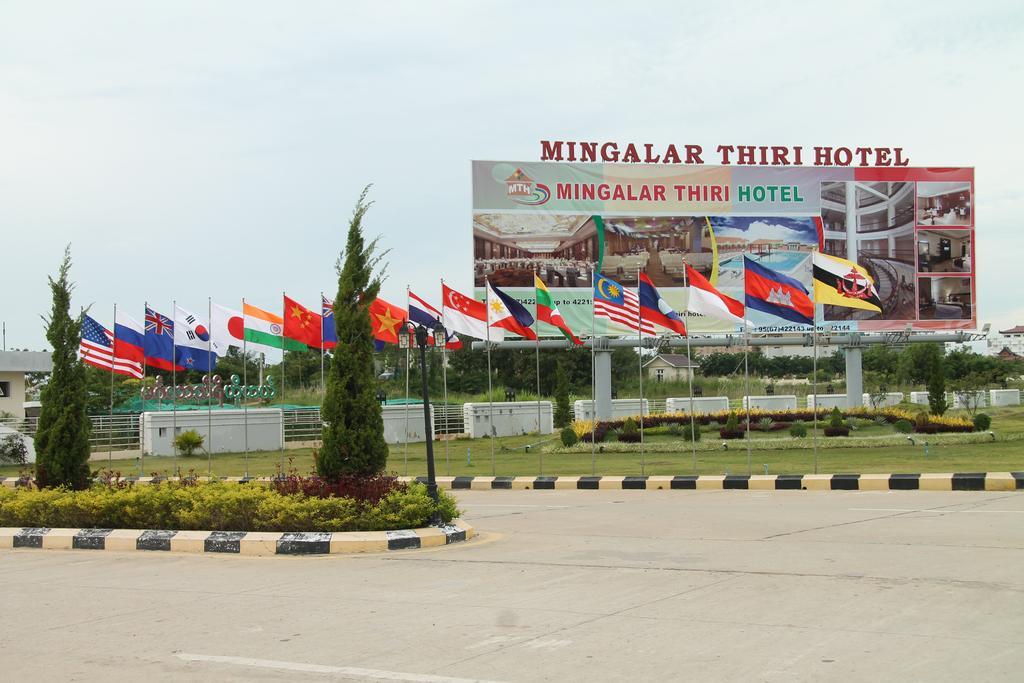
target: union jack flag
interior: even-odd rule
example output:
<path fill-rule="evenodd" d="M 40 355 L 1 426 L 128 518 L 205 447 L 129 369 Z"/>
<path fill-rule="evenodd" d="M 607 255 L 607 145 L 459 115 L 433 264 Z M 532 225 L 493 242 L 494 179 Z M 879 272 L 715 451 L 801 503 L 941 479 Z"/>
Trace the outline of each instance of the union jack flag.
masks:
<path fill-rule="evenodd" d="M 322 302 L 322 336 L 323 348 L 328 349 L 334 348 L 337 344 L 337 336 L 333 311 L 333 302 L 321 294 Z"/>
<path fill-rule="evenodd" d="M 182 369 L 181 365 L 176 365 L 174 354 L 173 323 L 169 318 L 160 314 L 147 306 L 145 312 L 145 322 L 144 351 L 146 363 L 150 366 L 168 371 Z"/>
<path fill-rule="evenodd" d="M 145 319 L 146 323 L 145 328 L 147 333 L 151 333 L 157 335 L 173 335 L 173 326 L 170 319 L 162 315 L 147 307 Z"/>

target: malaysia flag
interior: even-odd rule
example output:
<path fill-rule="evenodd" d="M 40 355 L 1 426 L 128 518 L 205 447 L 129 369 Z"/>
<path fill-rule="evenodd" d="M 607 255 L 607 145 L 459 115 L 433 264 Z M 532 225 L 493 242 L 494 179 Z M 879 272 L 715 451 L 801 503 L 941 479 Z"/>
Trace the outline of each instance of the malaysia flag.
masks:
<path fill-rule="evenodd" d="M 639 299 L 637 294 L 625 288 L 617 282 L 597 273 L 594 284 L 594 317 L 602 318 L 626 327 L 635 332 L 642 329 L 644 333 L 655 335 L 656 331 L 653 323 L 647 320 L 642 320 L 639 311 Z"/>
<path fill-rule="evenodd" d="M 642 318 L 682 335 L 686 336 L 686 329 L 685 324 L 681 317 L 667 304 L 645 272 L 641 272 L 639 276 L 639 298 L 640 314 Z"/>
<path fill-rule="evenodd" d="M 813 325 L 814 321 L 814 305 L 808 295 L 808 291 L 804 285 L 797 280 L 761 265 L 744 255 L 744 268 L 745 302 L 746 306 L 795 323 Z"/>

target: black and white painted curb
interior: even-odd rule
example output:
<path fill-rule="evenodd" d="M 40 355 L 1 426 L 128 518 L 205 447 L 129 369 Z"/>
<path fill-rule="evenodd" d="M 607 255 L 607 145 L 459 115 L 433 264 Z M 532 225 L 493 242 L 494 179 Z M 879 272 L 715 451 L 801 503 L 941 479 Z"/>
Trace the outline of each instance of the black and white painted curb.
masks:
<path fill-rule="evenodd" d="M 465 541 L 475 536 L 474 527 L 457 518 L 446 526 L 394 531 L 364 532 L 258 532 L 48 528 L 28 528 L 0 527 L 0 549 L 20 549 L 25 548 L 46 549 L 181 552 L 196 553 L 222 553 L 246 555 L 316 555 L 375 552 L 433 547 Z"/>
<path fill-rule="evenodd" d="M 836 474 L 729 475 L 707 476 L 688 475 L 666 476 L 617 476 L 437 477 L 438 488 L 449 490 L 525 490 L 774 490 L 844 490 L 849 491 L 890 490 L 985 491 L 1001 491 L 1024 490 L 1024 472 L 985 472 L 981 473 L 899 474 Z M 417 481 L 425 481 L 424 477 L 416 477 Z M 399 478 L 407 481 L 413 478 Z"/>

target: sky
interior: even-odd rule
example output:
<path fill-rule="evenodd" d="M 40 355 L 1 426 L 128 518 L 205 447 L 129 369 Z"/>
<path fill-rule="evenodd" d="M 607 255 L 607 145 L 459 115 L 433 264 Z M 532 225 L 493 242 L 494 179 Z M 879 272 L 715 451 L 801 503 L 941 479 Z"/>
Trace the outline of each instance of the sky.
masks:
<path fill-rule="evenodd" d="M 40 316 L 49 310 L 47 275 L 55 272 L 67 242 L 73 250 L 74 307 L 85 306 L 109 325 L 114 302 L 141 318 L 144 300 L 167 312 L 174 298 L 192 310 L 204 310 L 207 300 L 238 306 L 241 298 L 274 309 L 283 291 L 311 306 L 337 286 L 334 266 L 355 200 L 364 186 L 372 184 L 365 231 L 389 251 L 384 297 L 401 303 L 406 285 L 438 304 L 440 276 L 466 292 L 471 286 L 470 159 L 538 160 L 541 139 L 697 144 L 902 146 L 914 166 L 975 166 L 980 320 L 997 328 L 1024 323 L 1024 307 L 1018 293 L 1024 211 L 1021 128 L 1024 7 L 1020 2 L 694 3 L 402 2 L 15 2 L 0 0 L 0 319 L 6 323 L 8 348 L 48 349 Z"/>

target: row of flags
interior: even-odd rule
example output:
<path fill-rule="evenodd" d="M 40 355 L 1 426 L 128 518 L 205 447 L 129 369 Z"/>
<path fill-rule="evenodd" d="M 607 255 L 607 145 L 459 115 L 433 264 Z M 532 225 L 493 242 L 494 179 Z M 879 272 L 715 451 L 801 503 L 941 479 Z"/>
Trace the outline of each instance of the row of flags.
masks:
<path fill-rule="evenodd" d="M 146 305 L 143 324 L 122 310 L 115 309 L 113 331 L 86 315 L 83 322 L 79 356 L 84 362 L 107 371 L 142 378 L 147 366 L 168 371 L 212 371 L 231 346 L 249 351 L 331 349 L 338 343 L 332 302 L 322 295 L 319 314 L 284 294 L 281 316 L 243 301 L 240 310 L 210 302 L 208 321 L 175 303 L 171 318 Z M 720 292 L 702 275 L 686 263 L 688 312 L 735 324 L 747 325 L 747 307 L 796 323 L 814 325 L 814 303 L 827 304 L 882 311 L 873 281 L 862 266 L 818 252 L 813 254 L 813 297 L 801 282 L 744 256 L 744 302 Z M 543 281 L 535 273 L 536 318 L 524 305 L 489 281 L 483 302 L 442 284 L 442 305 L 440 310 L 409 290 L 406 309 L 377 297 L 369 307 L 371 325 L 378 348 L 398 341 L 398 334 L 407 321 L 432 330 L 439 320 L 447 330 L 447 349 L 461 349 L 460 334 L 488 341 L 502 341 L 507 332 L 531 340 L 537 339 L 540 321 L 554 327 L 576 346 L 583 343 L 565 321 Z M 683 318 L 666 302 L 646 273 L 640 272 L 636 292 L 598 273 L 593 286 L 593 315 L 641 334 L 655 335 L 659 327 L 683 336 L 688 333 Z"/>

